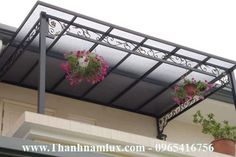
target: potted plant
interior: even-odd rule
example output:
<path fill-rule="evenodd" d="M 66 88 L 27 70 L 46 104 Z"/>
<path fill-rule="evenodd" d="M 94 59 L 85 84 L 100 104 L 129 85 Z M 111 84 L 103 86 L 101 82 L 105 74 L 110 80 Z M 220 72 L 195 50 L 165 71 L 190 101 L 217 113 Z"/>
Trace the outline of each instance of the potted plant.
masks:
<path fill-rule="evenodd" d="M 173 99 L 176 103 L 180 105 L 181 104 L 189 100 L 193 99 L 193 97 L 197 95 L 198 97 L 199 95 L 200 99 L 204 99 L 204 96 L 206 92 L 212 88 L 213 88 L 214 85 L 209 83 L 208 82 L 207 80 L 203 81 L 198 80 L 197 82 L 193 77 L 190 81 L 190 79 L 184 79 L 182 84 L 175 85 L 174 90 Z"/>
<path fill-rule="evenodd" d="M 207 134 L 209 134 L 213 136 L 215 140 L 211 142 L 215 152 L 223 153 L 226 154 L 235 156 L 235 151 L 236 133 L 236 126 L 230 126 L 228 122 L 229 121 L 223 121 L 223 123 L 217 122 L 214 117 L 214 114 L 212 113 L 208 114 L 207 117 L 204 117 L 199 110 L 193 116 L 193 122 L 197 124 L 201 124 L 202 126 L 202 133 Z"/>
<path fill-rule="evenodd" d="M 65 55 L 66 62 L 61 64 L 62 71 L 63 70 L 66 74 L 66 78 L 70 83 L 71 86 L 76 85 L 80 83 L 82 81 L 86 81 L 94 84 L 95 83 L 103 80 L 107 72 L 108 66 L 108 65 L 102 57 L 92 52 L 86 51 L 76 51 L 78 52 L 73 52 L 66 54 Z"/>

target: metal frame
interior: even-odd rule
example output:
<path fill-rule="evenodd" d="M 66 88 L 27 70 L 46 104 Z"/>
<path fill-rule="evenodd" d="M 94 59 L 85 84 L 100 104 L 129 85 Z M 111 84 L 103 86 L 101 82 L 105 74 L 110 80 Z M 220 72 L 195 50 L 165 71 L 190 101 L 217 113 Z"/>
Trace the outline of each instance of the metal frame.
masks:
<path fill-rule="evenodd" d="M 155 117 L 157 121 L 158 138 L 164 138 L 163 133 L 164 128 L 170 120 L 181 114 L 203 100 L 196 99 L 190 102 L 177 106 L 176 105 L 166 110 L 157 117 L 154 115 L 142 111 L 143 108 L 182 79 L 183 77 L 187 76 L 192 72 L 197 72 L 214 78 L 212 82 L 220 81 L 221 85 L 206 95 L 206 98 L 215 92 L 224 87 L 229 83 L 229 78 L 232 86 L 232 92 L 235 106 L 236 108 L 236 87 L 235 78 L 232 71 L 235 69 L 236 62 L 231 60 L 220 57 L 173 43 L 150 36 L 140 33 L 121 27 L 73 12 L 42 2 L 38 1 L 17 31 L 9 44 L 0 57 L 2 57 L 9 47 L 14 45 L 14 40 L 36 7 L 40 5 L 53 9 L 64 12 L 73 16 L 74 17 L 70 21 L 42 12 L 40 17 L 22 40 L 16 47 L 16 49 L 4 64 L 0 70 L 0 80 L 6 81 L 4 80 L 4 76 L 26 49 L 29 49 L 29 45 L 36 37 L 39 33 L 40 40 L 39 45 L 39 58 L 29 70 L 21 79 L 20 81 L 13 84 L 24 86 L 22 83 L 32 72 L 38 64 L 40 68 L 38 102 L 38 113 L 44 113 L 45 98 L 46 68 L 46 55 L 60 59 L 64 59 L 60 56 L 58 57 L 56 53 L 50 51 L 60 38 L 65 35 L 94 43 L 93 44 L 88 51 L 92 51 L 99 45 L 122 51 L 127 53 L 118 63 L 109 70 L 106 77 L 111 73 L 115 73 L 117 68 L 123 63 L 132 55 L 144 57 L 158 62 L 153 67 L 146 71 L 143 75 L 138 78 L 121 92 L 113 98 L 106 104 L 84 98 L 95 88 L 100 84 L 98 83 L 92 86 L 80 97 L 75 97 L 74 98 L 101 104 L 118 108 Z M 171 83 L 167 85 L 159 92 L 158 92 L 152 97 L 144 103 L 133 110 L 126 109 L 121 107 L 113 106 L 113 103 L 124 95 L 139 83 L 146 80 L 148 75 L 160 66 L 166 64 L 182 68 L 188 71 Z M 105 32 L 76 23 L 75 22 L 77 17 L 83 18 L 109 27 L 106 32 Z M 117 29 L 128 33 L 142 37 L 141 41 L 137 42 L 127 38 L 112 34 L 112 29 Z M 152 40 L 168 45 L 173 46 L 173 50 L 171 51 L 164 50 L 154 46 L 149 45 L 145 42 Z M 180 49 L 190 51 L 197 54 L 203 55 L 205 58 L 201 60 L 191 57 L 182 55 L 178 53 Z M 53 20 L 59 23 L 64 27 L 56 34 L 52 34 L 49 20 Z M 73 97 L 65 94 L 55 92 L 55 90 L 65 78 L 65 75 L 56 81 L 52 88 L 47 91 L 49 92 L 66 96 Z M 208 62 L 211 58 L 226 62 L 232 64 L 232 67 L 228 68 Z M 72 26 L 76 29 L 78 29 L 84 33 L 79 34 L 71 33 Z M 54 40 L 50 46 L 46 48 L 46 38 L 50 38 Z M 93 39 L 92 37 L 86 35 L 86 33 L 92 33 L 97 35 L 97 39 Z M 229 76 L 226 81 L 221 80 L 228 76 Z M 109 39 L 113 39 L 114 43 L 109 42 Z"/>
<path fill-rule="evenodd" d="M 45 12 L 41 12 L 40 17 L 40 28 L 39 45 L 39 51 L 40 49 L 39 56 L 40 54 L 39 59 L 39 81 L 38 98 L 38 113 L 40 113 L 44 114 L 45 102 L 45 96 L 46 76 L 46 37 L 48 33 L 48 28 L 46 14 Z"/>
<path fill-rule="evenodd" d="M 232 94 L 235 108 L 236 110 L 236 81 L 235 76 L 233 71 L 229 73 L 230 81 L 232 90 Z"/>

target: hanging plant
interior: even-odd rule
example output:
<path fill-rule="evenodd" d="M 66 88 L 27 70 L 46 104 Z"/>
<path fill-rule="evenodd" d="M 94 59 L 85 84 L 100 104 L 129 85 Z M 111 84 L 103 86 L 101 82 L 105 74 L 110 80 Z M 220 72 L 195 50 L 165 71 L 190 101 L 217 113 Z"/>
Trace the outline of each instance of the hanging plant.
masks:
<path fill-rule="evenodd" d="M 78 84 L 82 81 L 86 81 L 93 84 L 103 80 L 107 72 L 108 66 L 108 65 L 102 57 L 92 52 L 86 51 L 78 51 L 76 52 L 72 52 L 68 54 L 65 54 L 65 58 L 67 62 L 61 64 L 62 71 L 63 70 L 66 74 L 66 78 L 72 86 Z"/>
<path fill-rule="evenodd" d="M 205 80 L 204 82 L 199 80 L 200 81 L 196 81 L 193 77 L 190 81 L 190 79 L 184 79 L 183 83 L 178 85 L 175 85 L 174 90 L 173 99 L 176 103 L 180 105 L 181 104 L 189 100 L 192 100 L 194 96 L 198 95 L 200 99 L 204 99 L 204 97 L 205 93 L 211 89 L 214 85 L 207 82 L 209 81 Z"/>

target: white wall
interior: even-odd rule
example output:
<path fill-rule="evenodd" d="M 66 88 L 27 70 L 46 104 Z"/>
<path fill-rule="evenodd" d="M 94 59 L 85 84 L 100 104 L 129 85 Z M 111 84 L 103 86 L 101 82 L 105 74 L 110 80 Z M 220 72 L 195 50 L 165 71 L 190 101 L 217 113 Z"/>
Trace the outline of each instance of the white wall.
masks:
<path fill-rule="evenodd" d="M 201 127 L 199 126 L 183 122 L 177 120 L 173 120 L 167 125 L 164 132 L 168 137 L 168 141 L 170 142 L 174 142 L 183 144 L 190 143 L 188 144 L 199 143 L 210 143 L 213 139 L 211 136 L 201 133 Z"/>
<path fill-rule="evenodd" d="M 108 128 L 119 130 L 151 137 L 156 137 L 156 123 L 155 118 L 150 117 L 125 111 L 95 104 L 59 96 L 51 94 L 46 94 L 46 108 L 54 112 L 53 114 L 58 117 L 86 122 L 92 124 Z M 5 101 L 5 118 L 5 122 L 9 123 L 15 120 L 18 116 L 11 116 L 14 115 L 18 115 L 22 114 L 24 110 L 36 111 L 37 93 L 36 91 L 24 88 L 2 83 L 0 83 L 0 99 L 13 100 L 11 101 Z M 6 126 L 10 124 L 5 124 L 5 130 L 10 128 Z M 19 107 L 15 107 L 18 105 L 24 108 L 20 110 Z M 14 107 L 14 100 L 16 105 Z M 17 104 L 16 102 L 21 102 Z"/>

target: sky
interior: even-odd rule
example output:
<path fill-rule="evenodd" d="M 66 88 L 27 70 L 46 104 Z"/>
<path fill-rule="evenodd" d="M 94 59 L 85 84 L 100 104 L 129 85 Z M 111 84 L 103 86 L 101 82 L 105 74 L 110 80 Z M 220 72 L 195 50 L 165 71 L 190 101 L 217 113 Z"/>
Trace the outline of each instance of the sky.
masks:
<path fill-rule="evenodd" d="M 43 0 L 46 2 L 83 14 L 124 27 L 179 44 L 210 53 L 234 60 L 236 60 L 236 10 L 236 0 Z M 36 2 L 36 0 L 0 0 L 0 23 L 6 24 L 12 26 L 18 27 Z"/>

